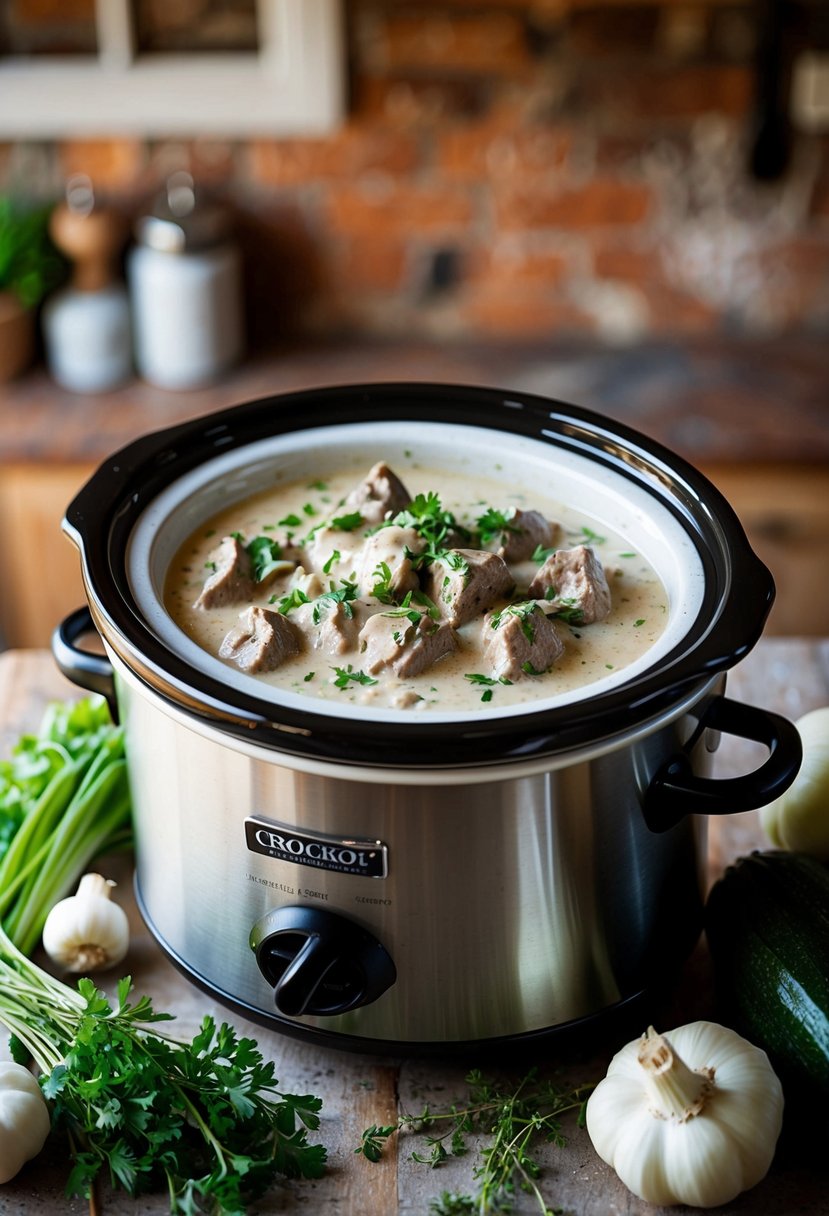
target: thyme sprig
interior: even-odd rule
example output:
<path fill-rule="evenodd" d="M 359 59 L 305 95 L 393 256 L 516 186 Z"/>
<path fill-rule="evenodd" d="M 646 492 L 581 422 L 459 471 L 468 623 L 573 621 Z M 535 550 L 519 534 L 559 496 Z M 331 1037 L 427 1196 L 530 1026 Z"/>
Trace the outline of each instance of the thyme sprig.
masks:
<path fill-rule="evenodd" d="M 515 1084 L 487 1079 L 479 1070 L 473 1070 L 464 1078 L 468 1087 L 467 1101 L 439 1112 L 426 1105 L 419 1114 L 402 1114 L 395 1125 L 367 1127 L 355 1152 L 374 1162 L 379 1161 L 387 1144 L 396 1134 L 407 1133 L 424 1136 L 426 1152 L 414 1151 L 411 1159 L 436 1169 L 451 1156 L 456 1157 L 469 1153 L 469 1137 L 487 1137 L 472 1170 L 475 1194 L 442 1193 L 429 1207 L 434 1216 L 447 1216 L 458 1213 L 507 1213 L 513 1210 L 515 1194 L 518 1189 L 532 1196 L 542 1216 L 552 1216 L 553 1211 L 538 1185 L 543 1170 L 536 1156 L 538 1142 L 552 1143 L 560 1147 L 566 1143 L 560 1119 L 569 1112 L 577 1111 L 577 1126 L 584 1127 L 586 1102 L 594 1086 L 587 1084 L 573 1087 L 540 1077 L 537 1069 L 532 1069 Z"/>

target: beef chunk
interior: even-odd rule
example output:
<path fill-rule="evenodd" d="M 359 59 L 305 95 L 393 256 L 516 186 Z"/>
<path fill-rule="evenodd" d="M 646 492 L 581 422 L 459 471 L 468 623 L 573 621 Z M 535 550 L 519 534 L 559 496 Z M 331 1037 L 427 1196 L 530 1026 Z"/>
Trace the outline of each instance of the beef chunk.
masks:
<path fill-rule="evenodd" d="M 417 620 L 412 620 L 405 614 L 376 613 L 369 618 L 359 634 L 359 646 L 363 656 L 362 667 L 371 675 L 388 668 L 402 678 L 418 675 L 447 654 L 457 649 L 457 640 L 453 630 L 446 623 L 433 620 L 428 614 L 412 614 Z"/>
<path fill-rule="evenodd" d="M 495 677 L 516 680 L 527 674 L 538 674 L 544 672 L 558 660 L 564 649 L 553 621 L 546 616 L 536 600 L 512 605 L 499 612 L 486 615 L 483 630 L 483 653 Z"/>
<path fill-rule="evenodd" d="M 224 637 L 219 650 L 219 657 L 235 662 L 244 672 L 258 673 L 276 670 L 284 661 L 300 652 L 300 634 L 294 625 L 283 614 L 252 605 L 240 614 L 238 624 Z"/>
<path fill-rule="evenodd" d="M 558 550 L 549 557 L 538 571 L 529 588 L 529 596 L 542 600 L 557 612 L 568 612 L 573 623 L 585 625 L 606 619 L 611 610 L 611 595 L 602 565 L 591 548 L 581 545 L 569 550 Z"/>
<path fill-rule="evenodd" d="M 356 649 L 359 629 L 359 606 L 351 603 L 339 602 L 328 604 L 324 601 L 304 605 L 292 614 L 292 619 L 308 639 L 313 648 L 333 656 L 340 656 Z"/>
<path fill-rule="evenodd" d="M 234 603 L 249 601 L 253 598 L 255 585 L 252 574 L 251 560 L 244 547 L 237 538 L 230 536 L 224 538 L 210 557 L 215 568 L 206 581 L 194 605 L 195 608 L 206 609 L 221 607 Z"/>
<path fill-rule="evenodd" d="M 553 544 L 560 531 L 559 525 L 548 520 L 539 511 L 514 508 L 507 514 L 508 526 L 501 535 L 501 542 L 497 552 L 506 562 L 519 562 L 529 559 L 538 546 L 546 548 Z"/>
<path fill-rule="evenodd" d="M 343 513 L 358 511 L 367 524 L 379 524 L 388 516 L 402 511 L 411 501 L 411 494 L 385 462 L 377 462 L 369 472 L 365 480 L 348 494 L 342 509 Z"/>
<path fill-rule="evenodd" d="M 381 528 L 367 539 L 360 557 L 357 575 L 359 585 L 364 595 L 371 595 L 375 586 L 379 583 L 388 584 L 384 588 L 392 598 L 399 601 L 409 591 L 417 589 L 419 585 L 417 575 L 406 552 L 419 553 L 424 547 L 424 542 L 415 529 L 391 525 Z M 383 571 L 382 566 L 388 567 L 388 575 Z"/>
<path fill-rule="evenodd" d="M 512 589 L 514 584 L 512 576 L 502 557 L 486 550 L 455 549 L 447 551 L 445 556 L 435 560 L 429 568 L 425 582 L 426 594 L 436 603 L 447 622 L 454 627 L 464 624 L 493 606 L 497 600 L 507 595 Z"/>

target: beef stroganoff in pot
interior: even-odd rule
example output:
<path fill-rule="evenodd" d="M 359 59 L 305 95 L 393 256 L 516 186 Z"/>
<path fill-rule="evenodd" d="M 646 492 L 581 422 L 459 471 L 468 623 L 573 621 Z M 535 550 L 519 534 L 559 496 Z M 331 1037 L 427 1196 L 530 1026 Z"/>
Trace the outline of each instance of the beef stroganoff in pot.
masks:
<path fill-rule="evenodd" d="M 275 687 L 315 697 L 413 711 L 486 711 L 488 706 L 515 705 L 581 688 L 627 666 L 647 651 L 662 633 L 667 619 L 667 593 L 653 567 L 618 534 L 576 508 L 499 481 L 424 466 L 399 451 L 367 468 L 352 463 L 315 482 L 304 478 L 259 493 L 222 511 L 194 532 L 180 548 L 166 575 L 165 602 L 171 617 L 200 647 L 237 669 Z"/>

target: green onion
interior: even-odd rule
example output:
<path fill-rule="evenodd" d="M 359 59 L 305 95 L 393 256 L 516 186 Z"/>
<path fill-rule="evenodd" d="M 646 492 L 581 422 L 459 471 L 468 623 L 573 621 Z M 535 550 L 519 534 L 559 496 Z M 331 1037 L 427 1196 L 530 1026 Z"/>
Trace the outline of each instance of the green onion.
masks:
<path fill-rule="evenodd" d="M 122 728 L 112 725 L 104 698 L 86 698 L 76 704 L 50 706 L 38 736 L 23 736 L 11 760 L 0 765 L 0 822 L 16 821 L 18 826 L 7 841 L 0 865 L 0 917 L 7 935 L 25 955 L 34 951 L 50 907 L 73 891 L 89 863 L 100 854 L 122 846 L 130 840 L 130 803 Z"/>

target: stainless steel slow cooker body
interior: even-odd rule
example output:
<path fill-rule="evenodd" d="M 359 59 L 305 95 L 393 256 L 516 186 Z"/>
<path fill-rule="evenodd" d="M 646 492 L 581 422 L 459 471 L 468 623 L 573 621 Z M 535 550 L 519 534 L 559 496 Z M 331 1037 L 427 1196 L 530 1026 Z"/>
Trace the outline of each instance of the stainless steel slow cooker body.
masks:
<path fill-rule="evenodd" d="M 773 584 L 724 499 L 696 471 L 644 437 L 586 411 L 524 395 L 453 386 L 374 385 L 315 390 L 256 402 L 143 438 L 105 462 L 67 510 L 65 528 L 80 548 L 91 617 L 105 643 L 106 658 L 87 653 L 78 642 L 89 617 L 77 613 L 56 632 L 55 657 L 71 679 L 109 695 L 126 728 L 136 832 L 136 888 L 144 918 L 164 950 L 194 981 L 261 1021 L 343 1045 L 407 1049 L 553 1033 L 631 1001 L 684 958 L 700 931 L 705 820 L 689 811 L 720 812 L 759 806 L 791 782 L 799 762 L 798 736 L 788 722 L 724 698 L 724 673 L 757 641 L 773 596 Z M 558 480 L 565 490 L 586 487 L 591 514 L 613 513 L 617 529 L 652 556 L 672 602 L 665 635 L 644 661 L 577 694 L 502 711 L 451 714 L 345 709 L 261 687 L 202 653 L 179 634 L 162 608 L 163 577 L 178 543 L 222 504 L 246 497 L 274 475 L 304 475 L 314 462 L 335 462 L 345 446 L 366 452 L 366 465 L 404 438 L 428 456 L 473 465 L 488 450 L 506 483 Z M 755 773 L 726 782 L 706 776 L 720 730 L 759 739 L 770 757 Z"/>

